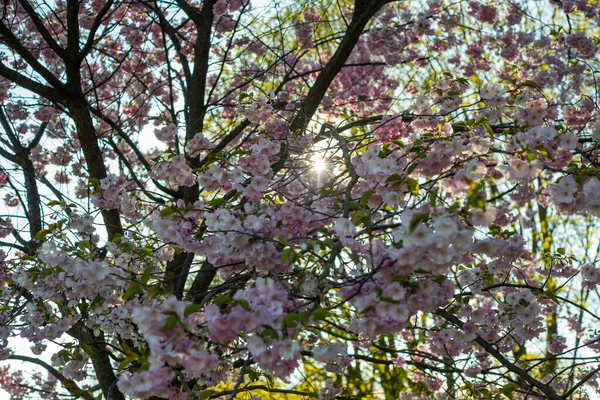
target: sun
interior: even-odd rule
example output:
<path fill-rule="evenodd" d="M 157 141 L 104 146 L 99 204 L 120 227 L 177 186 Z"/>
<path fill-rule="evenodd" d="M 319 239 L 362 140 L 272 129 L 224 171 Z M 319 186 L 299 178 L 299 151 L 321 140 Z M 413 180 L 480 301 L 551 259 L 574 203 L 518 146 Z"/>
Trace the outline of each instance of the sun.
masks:
<path fill-rule="evenodd" d="M 324 160 L 317 156 L 312 156 L 314 157 L 312 159 L 313 163 L 312 167 L 315 172 L 319 173 L 325 170 L 326 168 L 326 164 Z"/>

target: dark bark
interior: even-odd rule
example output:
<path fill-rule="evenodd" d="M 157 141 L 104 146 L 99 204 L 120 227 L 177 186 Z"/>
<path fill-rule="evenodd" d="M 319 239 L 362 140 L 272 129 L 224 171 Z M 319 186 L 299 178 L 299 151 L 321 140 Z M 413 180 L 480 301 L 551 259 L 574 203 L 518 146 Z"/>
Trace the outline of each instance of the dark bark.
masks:
<path fill-rule="evenodd" d="M 46 43 L 59 57 L 64 58 L 65 56 L 65 50 L 54 39 L 50 33 L 46 28 L 43 22 L 39 17 L 31 4 L 28 0 L 17 0 L 23 8 L 31 19 L 37 30 L 40 34 Z"/>
<path fill-rule="evenodd" d="M 119 390 L 116 385 L 117 379 L 110 361 L 109 352 L 104 345 L 104 336 L 102 335 L 95 337 L 90 329 L 78 322 L 67 333 L 76 338 L 79 342 L 87 345 L 91 350 L 91 357 L 94 370 L 104 396 L 105 400 L 125 400 L 124 396 Z"/>
<path fill-rule="evenodd" d="M 191 79 L 187 81 L 188 102 L 186 116 L 186 142 L 192 139 L 195 134 L 202 132 L 207 109 L 207 105 L 205 101 L 206 83 L 209 61 L 213 20 L 214 16 L 213 9 L 214 1 L 210 0 L 204 3 L 200 12 L 184 8 L 196 26 L 198 33 L 195 45 L 194 60 L 194 66 Z M 165 273 L 166 283 L 174 286 L 176 296 L 181 299 L 189 271 L 194 258 L 194 253 L 187 253 L 176 257 L 167 264 Z M 185 204 L 192 204 L 198 200 L 200 191 L 199 185 L 195 184 L 190 187 L 184 187 L 182 191 Z M 200 161 L 196 156 L 189 160 L 191 168 L 198 168 Z"/>
<path fill-rule="evenodd" d="M 525 370 L 519 367 L 506 358 L 497 350 L 495 346 L 477 335 L 474 341 L 481 346 L 484 350 L 498 361 L 509 371 L 514 373 L 528 384 L 521 388 L 528 391 L 534 388 L 538 390 L 542 393 L 549 399 L 554 400 L 558 400 L 562 398 L 548 385 L 534 378 Z M 461 328 L 463 324 L 457 317 L 439 308 L 436 312 L 436 314 L 442 317 L 456 326 Z"/>
<path fill-rule="evenodd" d="M 68 99 L 65 104 L 75 124 L 78 137 L 89 172 L 90 178 L 100 180 L 107 177 L 107 170 L 99 143 L 87 100 L 83 94 L 81 77 L 80 39 L 79 16 L 79 0 L 67 0 L 67 45 L 65 62 L 67 82 Z M 116 386 L 117 379 L 110 361 L 109 352 L 97 342 L 104 342 L 103 336 L 95 338 L 87 327 L 80 325 L 71 329 L 77 331 L 78 339 L 92 348 L 91 358 L 95 373 L 106 400 L 124 400 L 124 396 Z M 118 210 L 101 210 L 109 241 L 123 231 Z"/>
<path fill-rule="evenodd" d="M 364 29 L 370 20 L 385 3 L 384 1 L 371 2 L 357 1 L 353 18 L 338 48 L 321 72 L 302 103 L 300 109 L 290 124 L 290 131 L 295 132 L 305 129 L 321 102 L 331 84 L 344 65 L 358 41 Z M 202 301 L 216 274 L 216 270 L 212 265 L 205 263 L 193 281 L 190 296 L 197 301 Z M 190 100 L 190 113 L 188 121 L 189 127 L 199 128 L 200 130 L 188 131 L 188 134 L 201 132 L 203 120 L 206 109 L 199 107 L 198 97 L 194 97 L 194 101 Z M 224 139 L 220 144 L 223 150 L 250 122 L 244 121 L 229 134 Z M 285 164 L 289 155 L 287 146 L 283 145 L 279 157 L 279 161 L 272 166 L 274 173 L 279 172 Z M 195 201 L 196 197 L 194 190 L 198 186 L 195 186 L 183 194 L 187 203 L 191 200 Z M 202 88 L 202 92 L 192 90 L 189 95 L 203 93 L 205 88 L 205 78 L 201 86 L 196 82 L 197 88 Z M 199 64 L 197 69 L 206 73 L 204 66 Z M 199 33 L 198 38 L 203 37 L 209 41 L 211 35 L 203 36 Z M 202 121 L 194 118 L 202 112 Z M 204 160 L 197 165 L 192 164 L 192 168 L 203 164 Z M 195 21 L 199 29 L 198 23 L 200 19 L 196 17 Z M 172 264 L 171 270 L 176 268 L 176 263 Z M 196 59 L 199 55 L 197 42 Z M 209 49 L 200 48 L 201 52 Z M 197 113 L 193 115 L 192 110 Z M 167 267 L 167 272 L 171 268 Z"/>
<path fill-rule="evenodd" d="M 77 398 L 82 398 L 86 400 L 94 400 L 94 397 L 90 393 L 86 391 L 81 389 L 73 380 L 68 379 L 57 370 L 50 365 L 40 359 L 26 356 L 18 355 L 12 355 L 7 359 L 15 360 L 32 363 L 41 367 L 45 369 L 50 374 L 56 378 L 71 394 Z"/>
<path fill-rule="evenodd" d="M 14 162 L 21 167 L 24 177 L 27 203 L 26 210 L 26 216 L 28 220 L 30 233 L 30 241 L 28 246 L 33 252 L 37 245 L 35 236 L 42 229 L 41 208 L 41 201 L 39 192 L 36 181 L 36 173 L 32 162 L 29 157 L 32 146 L 27 147 L 23 146 L 18 137 L 13 130 L 4 112 L 0 107 L 0 122 L 12 145 L 12 150 L 15 154 L 4 154 L 2 155 Z M 42 123 L 39 128 L 34 140 L 42 135 L 48 123 Z"/>
<path fill-rule="evenodd" d="M 207 109 L 205 100 L 206 88 L 206 81 L 208 70 L 212 31 L 212 27 L 214 16 L 213 9 L 214 1 L 210 0 L 204 3 L 200 13 L 191 17 L 196 27 L 198 32 L 194 50 L 194 63 L 192 81 L 188 83 L 188 95 L 189 105 L 186 135 L 186 141 L 191 140 L 195 134 L 203 131 L 204 121 Z"/>
<path fill-rule="evenodd" d="M 336 51 L 318 76 L 301 105 L 297 113 L 290 123 L 290 131 L 293 133 L 304 130 L 310 121 L 334 79 L 344 66 L 345 63 L 350 56 L 368 22 L 385 3 L 380 1 L 371 2 L 361 1 L 357 1 L 352 19 Z M 286 146 L 282 146 L 279 156 L 279 160 L 272 167 L 275 173 L 279 172 L 284 166 L 289 156 L 289 150 Z"/>
<path fill-rule="evenodd" d="M 58 92 L 57 90 L 51 87 L 47 86 L 35 81 L 11 68 L 8 67 L 0 62 L 0 76 L 1 76 L 19 86 L 55 103 L 61 103 L 64 99 Z"/>
<path fill-rule="evenodd" d="M 4 42 L 17 54 L 38 74 L 49 84 L 57 90 L 64 87 L 61 81 L 42 65 L 38 60 L 19 40 L 12 32 L 8 26 L 6 26 L 4 22 L 0 20 L 0 41 Z M 1 62 L 0 65 L 4 67 Z"/>
<path fill-rule="evenodd" d="M 67 107 L 76 126 L 77 133 L 85 159 L 90 178 L 100 180 L 107 177 L 107 171 L 97 137 L 95 128 L 83 94 L 79 96 L 75 96 L 74 100 L 67 103 Z M 102 214 L 106 227 L 109 240 L 113 238 L 116 234 L 122 234 L 123 230 L 118 210 L 102 210 Z"/>
<path fill-rule="evenodd" d="M 194 302 L 199 303 L 205 298 L 208 292 L 208 289 L 213 280 L 216 275 L 217 270 L 213 265 L 205 261 L 202 265 L 200 270 L 195 277 L 195 278 L 189 291 L 189 296 Z"/>

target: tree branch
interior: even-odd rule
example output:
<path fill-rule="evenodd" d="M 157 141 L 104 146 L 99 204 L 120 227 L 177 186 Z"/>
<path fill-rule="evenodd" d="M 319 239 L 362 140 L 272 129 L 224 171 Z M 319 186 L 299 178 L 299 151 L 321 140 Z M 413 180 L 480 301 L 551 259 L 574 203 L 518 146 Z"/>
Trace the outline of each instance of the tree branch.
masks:
<path fill-rule="evenodd" d="M 0 76 L 34 93 L 55 103 L 62 104 L 64 100 L 54 88 L 47 86 L 35 81 L 8 67 L 4 63 L 0 62 Z"/>
<path fill-rule="evenodd" d="M 351 22 L 334 54 L 321 71 L 300 107 L 297 113 L 290 123 L 290 129 L 292 133 L 304 130 L 313 116 L 331 84 L 344 65 L 346 61 L 350 56 L 359 39 L 365 27 L 376 12 L 385 4 L 381 2 L 369 2 L 363 5 L 364 1 L 357 1 Z M 272 166 L 274 173 L 279 172 L 283 167 L 289 156 L 289 150 L 287 146 L 283 145 L 279 154 L 279 160 Z"/>
<path fill-rule="evenodd" d="M 482 347 L 486 352 L 492 356 L 511 372 L 513 372 L 525 381 L 532 387 L 536 388 L 546 395 L 548 399 L 555 400 L 560 400 L 561 398 L 551 387 L 532 377 L 523 369 L 511 362 L 506 358 L 491 344 L 479 336 L 477 336 L 474 341 Z M 457 327 L 462 328 L 463 323 L 455 316 L 442 309 L 438 309 L 435 313 L 452 323 Z M 530 387 L 523 387 L 527 391 Z"/>
<path fill-rule="evenodd" d="M 54 89 L 59 90 L 64 89 L 64 84 L 38 61 L 38 59 L 23 45 L 6 25 L 0 19 L 0 38 L 4 40 L 10 48 L 22 57 L 24 61 L 30 65 L 32 69 L 48 82 Z"/>
<path fill-rule="evenodd" d="M 17 360 L 31 363 L 42 367 L 48 371 L 52 375 L 57 378 L 66 389 L 73 395 L 86 400 L 95 400 L 93 396 L 88 392 L 82 389 L 73 381 L 68 379 L 57 370 L 45 362 L 39 359 L 26 356 L 15 355 L 11 355 L 7 359 Z"/>
<path fill-rule="evenodd" d="M 38 15 L 30 3 L 26 0 L 18 0 L 21 5 L 31 19 L 34 25 L 40 34 L 48 45 L 60 58 L 64 59 L 65 55 L 65 51 L 54 39 L 50 33 L 45 27 L 43 22 Z"/>

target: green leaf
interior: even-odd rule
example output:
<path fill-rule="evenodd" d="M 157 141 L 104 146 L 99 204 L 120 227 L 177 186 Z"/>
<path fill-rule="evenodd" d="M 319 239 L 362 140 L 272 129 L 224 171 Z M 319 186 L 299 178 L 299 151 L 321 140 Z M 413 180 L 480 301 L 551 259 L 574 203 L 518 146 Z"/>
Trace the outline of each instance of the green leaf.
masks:
<path fill-rule="evenodd" d="M 251 311 L 251 307 L 249 302 L 247 300 L 241 299 L 242 300 L 238 300 L 238 304 L 247 311 L 249 312 Z"/>
<path fill-rule="evenodd" d="M 283 264 L 287 263 L 289 260 L 291 264 L 293 261 L 294 252 L 292 248 L 291 247 L 287 247 L 283 250 L 281 258 Z"/>
<path fill-rule="evenodd" d="M 383 301 L 389 303 L 396 304 L 400 304 L 400 301 L 394 300 L 393 298 L 389 297 L 382 296 L 381 299 Z"/>
<path fill-rule="evenodd" d="M 87 354 L 91 356 L 95 353 L 94 352 L 92 348 L 88 345 L 84 343 L 82 343 L 81 345 L 80 343 L 80 348 Z"/>
<path fill-rule="evenodd" d="M 555 292 L 549 289 L 545 291 L 544 294 L 546 296 L 552 300 L 556 303 L 558 304 L 559 303 L 559 299 L 557 297 Z"/>
<path fill-rule="evenodd" d="M 214 298 L 214 302 L 218 304 L 228 304 L 232 302 L 234 300 L 229 296 L 223 295 L 219 295 Z"/>
<path fill-rule="evenodd" d="M 92 300 L 91 305 L 94 306 L 103 303 L 105 299 L 104 298 L 104 297 L 98 295 Z"/>
<path fill-rule="evenodd" d="M 331 238 L 325 238 L 322 242 L 325 247 L 332 249 L 335 247 L 335 241 Z"/>
<path fill-rule="evenodd" d="M 223 197 L 219 198 L 217 198 L 212 200 L 209 202 L 210 206 L 214 207 L 218 207 L 225 203 L 226 201 L 227 200 Z"/>
<path fill-rule="evenodd" d="M 137 353 L 126 343 L 128 342 L 124 340 L 121 342 L 121 346 L 122 348 L 124 353 L 129 357 L 135 357 L 135 358 L 139 357 Z"/>
<path fill-rule="evenodd" d="M 430 204 L 434 207 L 435 207 L 436 203 L 438 197 L 439 189 L 438 187 L 433 188 L 430 193 L 428 199 Z"/>
<path fill-rule="evenodd" d="M 198 311 L 202 308 L 201 304 L 191 304 L 187 306 L 186 306 L 183 314 L 185 318 Z"/>
<path fill-rule="evenodd" d="M 210 390 L 206 390 L 202 391 L 199 395 L 199 399 L 201 400 L 205 400 L 218 393 L 214 390 L 212 390 L 208 389 Z"/>
<path fill-rule="evenodd" d="M 283 326 L 286 327 L 296 327 L 298 323 L 299 318 L 300 318 L 298 313 L 296 313 L 292 312 L 285 316 L 283 320 Z"/>
<path fill-rule="evenodd" d="M 560 246 L 557 250 L 557 254 L 558 253 L 561 255 L 565 255 L 565 249 L 561 247 Z"/>
<path fill-rule="evenodd" d="M 301 323 L 305 325 L 308 323 L 310 316 L 309 312 L 308 311 L 306 312 L 300 313 L 298 319 Z"/>
<path fill-rule="evenodd" d="M 277 235 L 277 240 L 282 244 L 285 246 L 289 246 L 290 245 L 286 238 L 280 235 L 278 237 Z"/>
<path fill-rule="evenodd" d="M 536 89 L 538 88 L 538 85 L 533 81 L 529 80 L 525 80 L 524 82 L 519 85 L 520 87 L 524 86 Z"/>
<path fill-rule="evenodd" d="M 51 233 L 51 231 L 46 229 L 42 230 L 40 230 L 35 236 L 37 240 L 44 241 L 46 240 L 47 235 Z"/>
<path fill-rule="evenodd" d="M 271 328 L 267 328 L 265 329 L 258 335 L 262 338 L 270 337 L 276 340 L 280 339 L 279 338 L 279 335 L 277 331 Z"/>
<path fill-rule="evenodd" d="M 154 120 L 163 122 L 167 123 L 172 121 L 169 118 L 161 116 L 152 116 L 147 119 L 153 121 L 155 121 Z"/>
<path fill-rule="evenodd" d="M 366 206 L 367 205 L 369 200 L 374 193 L 374 190 L 369 190 L 362 195 L 360 199 L 360 204 L 363 204 L 361 205 Z"/>
<path fill-rule="evenodd" d="M 416 146 L 412 148 L 411 147 L 410 152 L 413 152 L 418 155 L 419 158 L 423 159 L 427 157 L 427 155 L 420 147 Z"/>
<path fill-rule="evenodd" d="M 154 251 L 152 248 L 148 247 L 144 247 L 140 249 L 139 250 L 140 254 L 144 255 L 145 256 L 150 256 L 154 255 Z"/>
<path fill-rule="evenodd" d="M 475 196 L 475 195 L 483 190 L 483 185 L 480 183 L 474 182 L 470 184 L 470 185 L 467 192 L 467 196 L 470 197 Z"/>
<path fill-rule="evenodd" d="M 118 372 L 120 372 L 124 369 L 130 364 L 137 360 L 137 357 L 127 357 L 119 364 L 118 368 Z"/>
<path fill-rule="evenodd" d="M 239 96 L 238 97 L 238 101 L 241 102 L 245 100 L 246 99 L 251 99 L 252 101 L 252 97 L 248 94 L 245 92 L 240 92 Z"/>
<path fill-rule="evenodd" d="M 440 283 L 444 282 L 447 278 L 447 276 L 443 275 L 439 275 L 435 277 L 434 280 L 436 283 Z"/>
<path fill-rule="evenodd" d="M 534 147 L 535 151 L 536 150 L 545 157 L 551 159 L 552 159 L 552 157 L 548 149 L 546 148 L 542 145 L 539 145 Z"/>
<path fill-rule="evenodd" d="M 477 208 L 481 209 L 485 209 L 485 199 L 481 196 L 477 195 L 477 196 L 470 197 L 468 200 L 471 205 Z"/>
<path fill-rule="evenodd" d="M 410 178 L 408 180 L 408 185 L 411 193 L 416 194 L 418 194 L 420 187 L 416 179 Z"/>
<path fill-rule="evenodd" d="M 363 211 L 356 212 L 351 218 L 352 223 L 357 226 L 362 225 L 366 227 L 370 226 L 371 224 L 371 216 L 370 212 L 366 210 L 361 210 Z"/>
<path fill-rule="evenodd" d="M 175 315 L 170 315 L 169 317 L 168 315 L 166 322 L 162 328 L 160 329 L 161 333 L 172 329 L 178 326 L 179 322 L 179 317 Z"/>
<path fill-rule="evenodd" d="M 140 284 L 134 284 L 128 288 L 123 295 L 123 300 L 127 301 L 134 297 L 134 296 L 139 294 L 143 294 L 143 289 L 138 285 Z"/>
<path fill-rule="evenodd" d="M 141 282 L 145 284 L 149 281 L 153 267 L 153 265 L 150 265 L 146 266 L 141 277 Z"/>
<path fill-rule="evenodd" d="M 172 215 L 177 211 L 175 207 L 170 206 L 170 207 L 163 208 L 160 212 L 160 216 L 163 217 L 168 217 Z"/>
<path fill-rule="evenodd" d="M 419 163 L 412 163 L 414 164 L 410 164 L 407 169 L 407 174 L 409 174 L 411 173 L 418 167 Z"/>
<path fill-rule="evenodd" d="M 327 310 L 320 308 L 315 310 L 311 314 L 314 321 L 320 321 L 325 319 L 327 315 Z"/>
<path fill-rule="evenodd" d="M 482 125 L 491 136 L 495 135 L 494 134 L 494 132 L 492 128 L 487 123 L 483 123 Z"/>
<path fill-rule="evenodd" d="M 404 178 L 400 175 L 398 174 L 394 174 L 392 175 L 386 179 L 386 183 L 390 182 L 399 181 L 403 179 Z"/>
<path fill-rule="evenodd" d="M 409 225 L 409 230 L 411 234 L 416 228 L 417 228 L 420 223 L 426 221 L 430 216 L 429 212 L 425 214 L 417 214 L 413 216 Z"/>
<path fill-rule="evenodd" d="M 90 242 L 88 240 L 85 240 L 77 242 L 77 247 L 83 250 L 90 250 L 91 248 Z"/>
<path fill-rule="evenodd" d="M 248 376 L 251 382 L 257 381 L 260 376 L 260 373 L 254 370 L 248 370 Z"/>
<path fill-rule="evenodd" d="M 362 210 L 363 207 L 362 207 L 360 203 L 356 202 L 350 202 L 349 205 L 351 209 L 356 210 Z"/>
<path fill-rule="evenodd" d="M 515 383 L 509 382 L 500 389 L 501 393 L 503 394 L 510 399 L 514 399 L 514 392 L 521 387 Z"/>
<path fill-rule="evenodd" d="M 450 213 L 454 212 L 456 210 L 461 206 L 459 201 L 455 201 L 451 206 L 447 207 L 447 211 Z"/>

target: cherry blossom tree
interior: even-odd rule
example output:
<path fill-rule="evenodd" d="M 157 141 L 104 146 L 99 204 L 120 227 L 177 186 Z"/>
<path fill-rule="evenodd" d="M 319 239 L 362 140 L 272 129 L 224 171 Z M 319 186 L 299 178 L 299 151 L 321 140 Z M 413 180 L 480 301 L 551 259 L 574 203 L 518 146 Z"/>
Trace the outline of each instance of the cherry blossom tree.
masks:
<path fill-rule="evenodd" d="M 226 399 L 275 398 L 362 399 L 480 399 L 589 399 L 598 393 L 600 365 L 600 242 L 597 235 L 600 212 L 599 3 L 585 0 L 402 0 L 271 0 L 5 0 L 0 7 L 0 186 L 4 199 L 0 222 L 0 386 L 14 399 Z"/>

